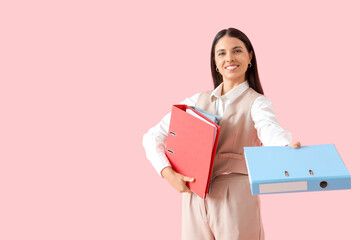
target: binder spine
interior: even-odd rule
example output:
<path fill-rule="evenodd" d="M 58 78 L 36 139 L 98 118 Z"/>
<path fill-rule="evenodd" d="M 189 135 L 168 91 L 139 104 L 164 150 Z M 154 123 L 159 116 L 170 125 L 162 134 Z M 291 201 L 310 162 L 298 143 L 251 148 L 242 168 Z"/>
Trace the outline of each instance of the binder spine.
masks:
<path fill-rule="evenodd" d="M 293 179 L 290 181 L 284 181 L 282 182 L 276 181 L 265 183 L 251 183 L 252 194 L 256 195 L 259 194 L 287 193 L 295 192 L 318 191 L 340 190 L 345 189 L 351 189 L 351 181 L 350 177 L 346 176 L 338 176 L 340 177 L 328 179 L 321 177 L 316 177 L 310 180 L 305 181 L 300 179 Z"/>

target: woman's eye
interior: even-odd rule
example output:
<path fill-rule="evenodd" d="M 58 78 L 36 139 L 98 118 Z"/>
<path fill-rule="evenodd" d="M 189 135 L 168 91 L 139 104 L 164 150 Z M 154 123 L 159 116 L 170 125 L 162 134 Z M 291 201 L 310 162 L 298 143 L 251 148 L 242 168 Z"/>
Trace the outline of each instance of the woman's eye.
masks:
<path fill-rule="evenodd" d="M 240 50 L 235 50 L 234 53 L 238 53 L 242 51 Z"/>
<path fill-rule="evenodd" d="M 224 55 L 224 53 L 222 52 L 217 55 L 219 56 Z"/>

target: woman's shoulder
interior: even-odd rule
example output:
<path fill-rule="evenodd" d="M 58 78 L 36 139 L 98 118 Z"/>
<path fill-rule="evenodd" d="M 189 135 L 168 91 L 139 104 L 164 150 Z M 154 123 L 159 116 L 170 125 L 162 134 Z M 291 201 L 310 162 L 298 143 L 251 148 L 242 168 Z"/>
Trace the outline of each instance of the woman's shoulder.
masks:
<path fill-rule="evenodd" d="M 255 99 L 252 105 L 252 108 L 253 110 L 258 109 L 256 110 L 264 109 L 273 108 L 273 104 L 271 100 L 264 95 L 258 93 L 258 95 Z"/>
<path fill-rule="evenodd" d="M 249 87 L 248 92 L 253 95 L 257 98 L 258 97 L 264 97 L 264 95 L 260 93 L 259 93 L 251 87 Z"/>
<path fill-rule="evenodd" d="M 181 104 L 185 104 L 189 106 L 195 106 L 198 99 L 201 93 L 197 93 L 195 94 L 190 97 L 185 98 L 185 100 L 181 101 Z"/>
<path fill-rule="evenodd" d="M 197 102 L 200 97 L 201 96 L 205 95 L 206 97 L 206 95 L 210 96 L 213 90 L 209 90 L 207 91 L 199 92 L 195 94 L 190 97 L 187 97 L 186 99 L 181 102 L 181 104 L 185 104 L 191 106 L 195 106 Z"/>

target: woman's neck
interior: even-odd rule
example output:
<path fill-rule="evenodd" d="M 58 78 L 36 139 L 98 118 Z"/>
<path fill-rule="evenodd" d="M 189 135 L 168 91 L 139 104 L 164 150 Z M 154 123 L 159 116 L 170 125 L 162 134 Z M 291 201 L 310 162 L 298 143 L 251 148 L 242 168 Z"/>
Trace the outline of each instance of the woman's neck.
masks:
<path fill-rule="evenodd" d="M 234 81 L 225 80 L 224 78 L 223 83 L 223 85 L 221 95 L 223 95 L 230 91 L 231 90 L 235 87 L 246 81 L 245 79 L 238 81 L 234 82 Z"/>

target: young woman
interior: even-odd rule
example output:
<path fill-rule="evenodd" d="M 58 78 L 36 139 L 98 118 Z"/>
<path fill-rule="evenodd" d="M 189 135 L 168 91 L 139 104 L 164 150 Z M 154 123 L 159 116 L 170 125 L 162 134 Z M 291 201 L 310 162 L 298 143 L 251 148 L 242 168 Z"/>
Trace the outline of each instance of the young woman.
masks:
<path fill-rule="evenodd" d="M 169 182 L 175 189 L 183 194 L 183 200 L 182 239 L 206 240 L 213 239 L 227 240 L 242 239 L 248 240 L 259 239 L 264 239 L 264 232 L 262 226 L 259 197 L 251 195 L 250 186 L 243 151 L 243 146 L 291 146 L 295 148 L 300 148 L 300 141 L 292 142 L 291 135 L 281 127 L 274 113 L 271 101 L 263 95 L 264 93 L 259 79 L 255 52 L 251 43 L 245 34 L 235 28 L 223 29 L 216 35 L 211 48 L 211 68 L 214 85 L 214 90 L 200 93 L 184 100 L 182 104 L 199 107 L 207 111 L 222 117 L 220 125 L 221 129 L 215 158 L 210 191 L 205 200 L 192 193 L 186 186 L 186 182 L 195 181 L 191 176 L 184 176 L 174 171 L 165 154 L 165 144 L 169 127 L 170 113 L 165 116 L 157 125 L 149 130 L 143 137 L 143 143 L 147 156 L 159 174 Z"/>

